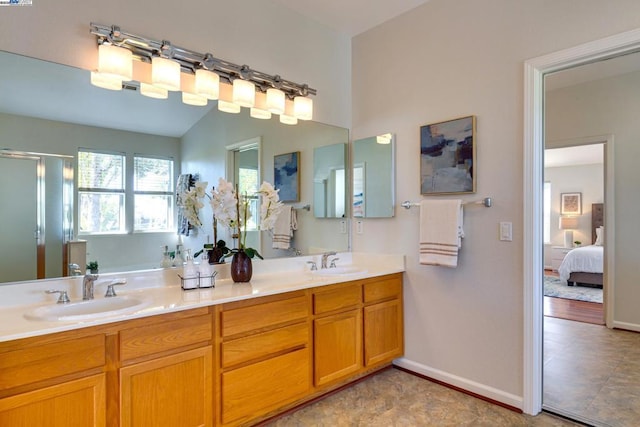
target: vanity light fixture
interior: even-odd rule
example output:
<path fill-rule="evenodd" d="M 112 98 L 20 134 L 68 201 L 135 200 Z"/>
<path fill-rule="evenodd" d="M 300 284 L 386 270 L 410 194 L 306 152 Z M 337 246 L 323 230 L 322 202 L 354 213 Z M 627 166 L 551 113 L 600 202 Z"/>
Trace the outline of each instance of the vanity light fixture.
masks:
<path fill-rule="evenodd" d="M 300 84 L 252 69 L 247 65 L 239 65 L 214 57 L 209 53 L 204 54 L 176 46 L 165 40 L 159 41 L 122 31 L 118 26 L 107 26 L 90 23 L 90 33 L 96 36 L 99 48 L 99 69 L 91 74 L 91 81 L 94 85 L 113 90 L 120 90 L 125 81 L 139 82 L 142 95 L 158 98 L 168 98 L 168 91 L 181 91 L 183 102 L 193 105 L 206 105 L 208 100 L 218 100 L 218 110 L 237 114 L 243 107 L 251 109 L 251 117 L 264 119 L 270 118 L 272 113 L 280 115 L 280 122 L 288 124 L 296 124 L 298 120 L 311 120 L 313 113 L 313 100 L 309 97 L 318 93 L 306 84 Z M 150 73 L 139 72 L 132 65 L 132 60 L 140 61 L 145 69 L 150 68 Z M 195 83 L 189 83 L 184 84 L 187 76 Z M 228 96 L 223 96 L 223 92 L 228 92 Z"/>

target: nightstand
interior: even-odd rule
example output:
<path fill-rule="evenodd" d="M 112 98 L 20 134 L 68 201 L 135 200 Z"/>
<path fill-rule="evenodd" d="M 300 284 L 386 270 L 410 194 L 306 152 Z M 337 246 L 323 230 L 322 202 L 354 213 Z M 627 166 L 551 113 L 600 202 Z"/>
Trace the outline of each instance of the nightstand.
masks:
<path fill-rule="evenodd" d="M 574 248 L 567 248 L 563 246 L 552 246 L 552 269 L 557 272 L 559 267 L 567 253 Z"/>

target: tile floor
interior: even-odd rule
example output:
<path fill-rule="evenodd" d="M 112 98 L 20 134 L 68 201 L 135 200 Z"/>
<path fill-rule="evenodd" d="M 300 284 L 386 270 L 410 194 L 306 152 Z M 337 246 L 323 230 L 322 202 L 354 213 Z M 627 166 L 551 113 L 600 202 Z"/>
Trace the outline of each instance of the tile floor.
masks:
<path fill-rule="evenodd" d="M 640 426 L 640 333 L 608 329 L 602 326 L 548 317 L 545 317 L 544 324 L 545 329 L 543 401 L 544 406 L 600 426 L 623 427 Z"/>
<path fill-rule="evenodd" d="M 340 427 L 363 426 L 370 427 L 433 426 L 513 427 L 518 426 L 576 426 L 577 424 L 546 414 L 541 414 L 535 417 L 523 415 L 420 378 L 397 369 L 389 369 L 348 388 L 266 425 L 272 427 Z"/>

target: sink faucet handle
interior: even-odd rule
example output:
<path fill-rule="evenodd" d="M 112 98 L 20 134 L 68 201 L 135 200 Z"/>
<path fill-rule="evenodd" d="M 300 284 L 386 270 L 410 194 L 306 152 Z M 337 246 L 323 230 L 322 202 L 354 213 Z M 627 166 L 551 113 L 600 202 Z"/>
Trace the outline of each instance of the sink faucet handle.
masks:
<path fill-rule="evenodd" d="M 310 270 L 313 271 L 317 271 L 317 266 L 316 262 L 312 261 L 307 261 L 307 264 L 310 264 L 311 266 Z"/>
<path fill-rule="evenodd" d="M 46 290 L 45 293 L 49 294 L 60 293 L 59 297 L 57 301 L 58 304 L 69 303 L 70 301 L 69 297 L 68 296 L 67 291 L 57 290 Z"/>
<path fill-rule="evenodd" d="M 113 297 L 117 296 L 116 292 L 115 291 L 114 286 L 119 285 L 125 285 L 128 281 L 124 278 L 117 278 L 110 281 L 111 282 L 106 282 L 107 286 L 107 291 L 106 289 L 105 297 Z"/>
<path fill-rule="evenodd" d="M 329 268 L 334 268 L 338 267 L 336 265 L 336 261 L 340 260 L 338 259 L 340 258 L 335 258 L 331 260 Z"/>

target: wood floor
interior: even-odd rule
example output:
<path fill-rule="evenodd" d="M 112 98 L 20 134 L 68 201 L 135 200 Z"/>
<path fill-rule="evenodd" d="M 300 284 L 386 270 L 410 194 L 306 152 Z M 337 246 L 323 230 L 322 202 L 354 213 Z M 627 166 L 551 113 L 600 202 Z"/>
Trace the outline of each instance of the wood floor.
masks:
<path fill-rule="evenodd" d="M 552 297 L 544 297 L 543 304 L 543 314 L 546 316 L 576 321 L 601 325 L 605 324 L 603 304 Z M 558 276 L 558 274 L 550 270 L 545 270 L 544 275 Z"/>

